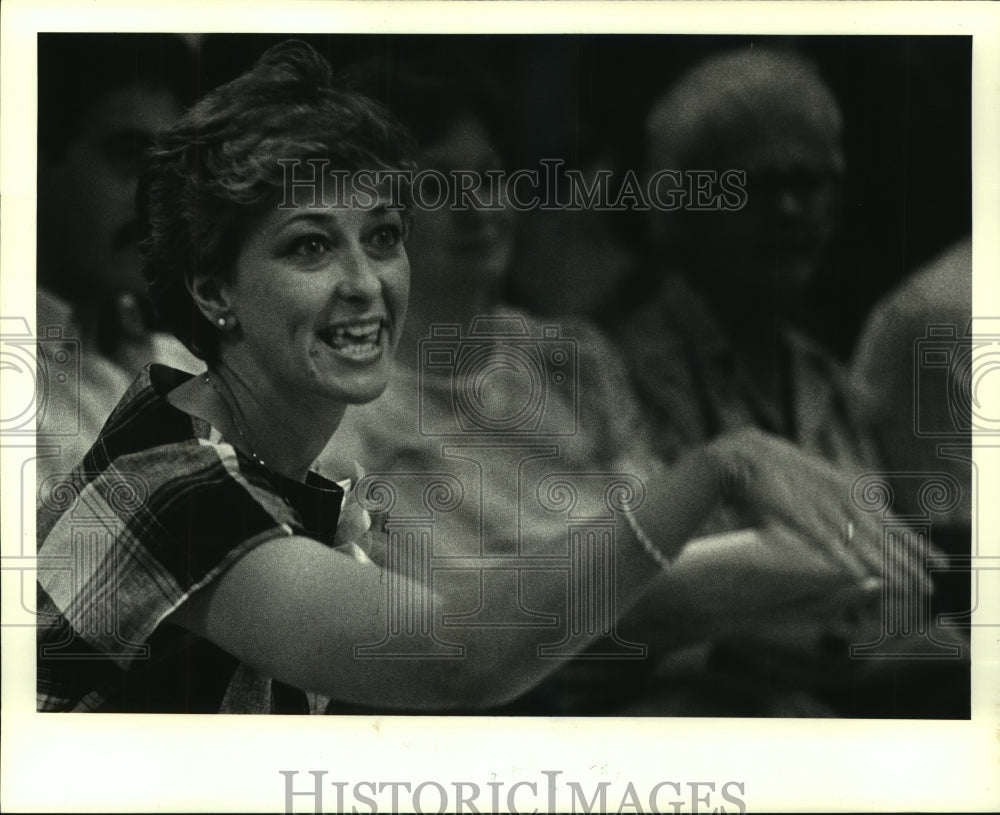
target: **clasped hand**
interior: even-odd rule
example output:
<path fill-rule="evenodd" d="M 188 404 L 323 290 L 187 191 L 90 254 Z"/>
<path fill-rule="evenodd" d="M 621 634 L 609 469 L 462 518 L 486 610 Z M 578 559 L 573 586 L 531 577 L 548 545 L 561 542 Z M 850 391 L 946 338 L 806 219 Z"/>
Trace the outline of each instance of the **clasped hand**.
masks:
<path fill-rule="evenodd" d="M 852 498 L 853 479 L 828 463 L 802 451 L 789 442 L 754 429 L 748 429 L 721 436 L 710 445 L 724 496 L 751 514 L 772 535 L 787 542 L 791 535 L 853 581 L 855 587 L 872 587 L 873 580 L 885 580 L 887 568 L 928 588 L 930 582 L 922 578 L 924 566 L 914 555 L 915 535 L 897 536 L 898 544 L 890 547 L 884 542 L 882 523 L 876 515 L 858 506 Z"/>

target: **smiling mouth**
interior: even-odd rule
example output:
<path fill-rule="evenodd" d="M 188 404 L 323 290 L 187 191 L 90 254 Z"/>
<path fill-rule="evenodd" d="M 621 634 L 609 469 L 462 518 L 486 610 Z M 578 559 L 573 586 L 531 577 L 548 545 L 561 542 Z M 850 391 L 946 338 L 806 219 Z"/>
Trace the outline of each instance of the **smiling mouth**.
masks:
<path fill-rule="evenodd" d="M 319 338 L 339 355 L 354 361 L 369 361 L 381 355 L 384 326 L 381 320 L 372 320 L 353 324 L 329 326 L 319 332 Z"/>

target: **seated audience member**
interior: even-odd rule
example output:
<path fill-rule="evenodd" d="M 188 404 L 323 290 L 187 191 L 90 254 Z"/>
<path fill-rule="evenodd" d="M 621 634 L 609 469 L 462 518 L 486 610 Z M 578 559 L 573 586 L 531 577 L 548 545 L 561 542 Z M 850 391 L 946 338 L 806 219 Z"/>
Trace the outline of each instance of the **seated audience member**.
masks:
<path fill-rule="evenodd" d="M 831 355 L 791 324 L 805 287 L 817 272 L 836 225 L 840 183 L 844 171 L 840 108 L 812 66 L 796 57 L 756 48 L 711 57 L 693 68 L 655 104 L 647 119 L 647 170 L 650 175 L 661 169 L 745 173 L 745 202 L 739 209 L 699 209 L 692 190 L 675 191 L 686 196 L 683 209 L 649 214 L 656 290 L 622 323 L 618 332 L 643 406 L 654 423 L 662 453 L 671 458 L 682 448 L 732 427 L 756 426 L 790 439 L 833 462 L 864 467 L 874 460 L 874 448 L 856 429 L 843 393 L 841 372 Z"/>
<path fill-rule="evenodd" d="M 534 313 L 542 315 L 589 315 L 595 320 L 606 315 L 607 303 L 612 300 L 636 263 L 633 236 L 617 234 L 633 213 L 626 211 L 607 212 L 608 200 L 588 206 L 572 200 L 564 185 L 562 208 L 546 210 L 534 209 L 524 214 L 516 263 L 510 273 L 510 296 Z M 595 151 L 579 168 L 579 184 L 574 180 L 574 190 L 595 190 L 600 188 L 602 173 L 619 180 L 624 177 L 611 147 Z M 613 205 L 617 190 L 606 196 Z"/>
<path fill-rule="evenodd" d="M 88 34 L 41 34 L 39 40 L 37 327 L 40 337 L 62 336 L 80 365 L 80 380 L 72 379 L 67 388 L 50 381 L 39 421 L 38 481 L 71 470 L 93 442 L 114 406 L 143 367 L 154 359 L 188 368 L 199 363 L 170 336 L 152 331 L 152 312 L 141 276 L 135 198 L 142 157 L 154 134 L 178 116 L 193 87 L 193 58 L 184 40 L 172 35 Z M 56 347 L 50 339 L 43 346 L 43 353 Z"/>
<path fill-rule="evenodd" d="M 455 372 L 446 366 L 428 365 L 420 350 L 436 325 L 459 326 L 455 340 L 468 348 L 501 346 L 503 340 L 496 333 L 526 326 L 531 341 L 540 339 L 544 321 L 505 305 L 502 299 L 503 283 L 514 257 L 516 214 L 504 201 L 502 185 L 497 191 L 489 190 L 486 173 L 504 171 L 503 148 L 497 137 L 501 109 L 485 83 L 468 79 L 456 80 L 411 73 L 390 85 L 390 110 L 413 131 L 419 145 L 421 165 L 452 179 L 454 171 L 472 171 L 485 180 L 477 194 L 481 206 L 415 208 L 414 228 L 406 241 L 415 285 L 411 294 L 407 322 L 397 353 L 397 371 L 387 393 L 378 402 L 349 411 L 332 447 L 345 465 L 348 433 L 356 433 L 353 443 L 362 453 L 361 464 L 384 467 L 389 458 L 400 459 L 416 446 L 420 455 L 439 455 L 439 436 L 464 432 L 456 422 L 453 403 Z M 607 464 L 643 443 L 639 418 L 613 348 L 596 329 L 581 320 L 563 320 L 558 327 L 560 338 L 568 337 L 579 360 L 574 387 L 552 388 L 546 393 L 545 420 L 538 433 L 524 435 L 524 428 L 513 428 L 530 442 L 533 435 L 558 438 L 562 462 L 568 457 L 578 466 Z M 482 405 L 483 417 L 510 415 L 527 398 L 529 383 L 501 366 L 482 392 L 484 399 L 501 400 Z M 416 433 L 418 399 L 435 412 L 424 423 L 439 428 L 437 433 Z M 501 318 L 478 326 L 492 335 L 487 342 L 468 336 L 477 316 Z M 400 423 L 384 421 L 388 404 L 399 411 Z M 430 202 L 437 193 L 425 190 L 422 195 Z M 493 435 L 505 435 L 500 426 Z M 502 526 L 495 534 L 507 534 Z"/>
<path fill-rule="evenodd" d="M 971 353 L 972 287 L 971 237 L 962 238 L 908 277 L 873 308 L 857 342 L 851 372 L 858 415 L 875 438 L 887 471 L 900 474 L 892 479 L 896 503 L 903 514 L 921 515 L 928 511 L 920 502 L 921 480 L 903 474 L 944 472 L 954 478 L 960 493 L 952 509 L 933 513 L 934 542 L 948 554 L 969 555 L 972 524 L 972 471 L 969 455 L 971 440 L 971 365 L 967 365 Z M 969 573 L 938 574 L 938 588 L 948 587 L 936 597 L 939 610 L 957 612 L 969 609 Z M 945 349 L 949 362 L 944 366 L 918 368 L 920 348 Z"/>
<path fill-rule="evenodd" d="M 332 472 L 348 472 L 356 460 L 369 472 L 445 473 L 462 484 L 467 500 L 435 522 L 433 546 L 435 557 L 550 553 L 567 535 L 566 517 L 543 512 L 529 497 L 549 472 L 582 473 L 653 473 L 659 466 L 658 443 L 650 438 L 619 357 L 601 333 L 580 319 L 561 319 L 552 347 L 569 338 L 580 362 L 574 388 L 556 387 L 547 379 L 543 424 L 534 432 L 488 419 L 513 417 L 530 402 L 532 383 L 517 366 L 509 339 L 471 334 L 473 326 L 498 328 L 500 320 L 473 322 L 479 316 L 516 318 L 537 348 L 544 348 L 544 321 L 502 305 L 501 283 L 513 253 L 514 225 L 509 208 L 484 206 L 460 209 L 450 206 L 417 211 L 407 245 L 414 283 L 407 322 L 398 350 L 396 369 L 384 395 L 370 404 L 350 408 L 320 463 Z M 638 628 L 635 638 L 661 652 L 764 616 L 779 616 L 798 601 L 814 601 L 845 585 L 846 572 L 810 557 L 798 544 L 777 533 L 770 539 L 744 535 L 688 548 L 647 597 L 649 625 Z M 451 81 L 418 82 L 409 74 L 402 90 L 388 95 L 394 110 L 418 134 L 422 166 L 444 173 L 467 169 L 483 174 L 504 169 L 493 120 L 497 110 L 473 85 Z M 592 660 L 562 670 L 512 711 L 553 714 L 614 713 L 643 693 L 651 697 L 652 712 L 665 712 L 670 689 L 643 685 L 653 660 Z M 540 624 L 540 619 L 518 613 L 527 578 L 494 573 L 488 576 L 478 620 L 487 620 L 493 603 L 517 622 Z M 758 564 L 765 557 L 788 567 L 767 575 Z M 452 363 L 433 364 L 432 348 L 448 349 Z M 443 326 L 455 327 L 444 341 L 431 335 Z M 490 203 L 489 189 L 482 189 L 482 203 Z M 709 591 L 723 602 L 704 602 Z M 421 490 L 422 481 L 399 481 Z M 407 506 L 421 506 L 418 494 Z"/>
<path fill-rule="evenodd" d="M 617 335 L 658 454 L 672 461 L 686 449 L 738 428 L 755 427 L 793 441 L 801 450 L 824 460 L 852 477 L 881 468 L 875 445 L 855 417 L 845 372 L 828 352 L 792 324 L 802 293 L 816 273 L 836 227 L 840 186 L 845 168 L 841 143 L 842 123 L 838 104 L 816 70 L 799 56 L 754 47 L 710 56 L 689 70 L 654 105 L 647 119 L 646 177 L 666 168 L 682 174 L 662 177 L 661 192 L 685 197 L 682 209 L 649 215 L 657 288 L 620 322 Z M 728 709 L 748 715 L 859 711 L 875 697 L 856 691 L 872 663 L 848 658 L 849 646 L 877 639 L 881 631 L 878 591 L 871 593 L 865 614 L 825 612 L 826 621 L 795 619 L 759 627 L 755 635 L 729 640 L 701 654 L 711 668 L 693 672 L 691 710 L 710 714 Z M 701 531 L 718 533 L 747 525 L 738 511 L 723 505 Z M 724 172 L 740 172 L 746 198 L 716 199 Z M 780 573 L 791 565 L 765 555 L 759 568 Z M 910 710 L 887 694 L 884 715 Z M 691 593 L 690 604 L 713 603 L 713 596 Z M 705 187 L 704 170 L 719 175 Z"/>

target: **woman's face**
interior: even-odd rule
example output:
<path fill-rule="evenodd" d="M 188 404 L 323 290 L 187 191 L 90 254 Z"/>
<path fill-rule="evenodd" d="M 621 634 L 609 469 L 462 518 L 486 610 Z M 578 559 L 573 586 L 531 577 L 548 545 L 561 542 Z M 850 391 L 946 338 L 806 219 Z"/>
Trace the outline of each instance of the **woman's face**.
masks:
<path fill-rule="evenodd" d="M 283 392 L 345 404 L 367 402 L 379 396 L 388 382 L 392 352 L 399 337 L 406 311 L 409 282 L 409 263 L 403 243 L 404 227 L 400 212 L 387 210 L 388 198 L 380 198 L 374 207 L 333 207 L 333 195 L 329 193 L 321 206 L 302 206 L 269 212 L 245 240 L 237 257 L 234 279 L 221 288 L 240 329 L 232 349 L 258 377 Z"/>

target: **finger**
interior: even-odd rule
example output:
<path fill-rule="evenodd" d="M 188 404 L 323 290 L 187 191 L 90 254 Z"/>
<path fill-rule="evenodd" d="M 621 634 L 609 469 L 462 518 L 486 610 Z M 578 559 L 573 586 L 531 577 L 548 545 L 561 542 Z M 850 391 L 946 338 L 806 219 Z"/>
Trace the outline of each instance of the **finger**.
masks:
<path fill-rule="evenodd" d="M 780 518 L 804 537 L 806 541 L 828 560 L 858 580 L 872 574 L 879 564 L 878 558 L 872 559 L 870 552 L 865 549 L 858 551 L 850 546 L 848 538 L 853 536 L 855 527 L 850 515 L 839 501 L 833 500 L 838 488 L 825 477 L 818 485 L 808 479 L 816 477 L 814 473 L 800 480 L 794 488 L 794 499 L 777 505 Z"/>
<path fill-rule="evenodd" d="M 838 563 L 846 569 L 860 582 L 871 575 L 874 571 L 872 563 L 862 555 L 862 547 L 853 547 L 853 522 L 849 521 L 840 528 L 828 529 L 824 541 L 827 553 Z"/>
<path fill-rule="evenodd" d="M 924 547 L 916 535 L 897 526 L 890 530 L 884 529 L 881 518 L 857 505 L 853 499 L 853 480 L 827 462 L 804 452 L 785 442 L 762 434 L 748 434 L 741 437 L 739 454 L 732 461 L 749 472 L 729 474 L 729 481 L 748 486 L 744 494 L 756 512 L 763 511 L 793 527 L 812 540 L 834 560 L 855 574 L 865 573 L 929 586 L 922 554 Z"/>
<path fill-rule="evenodd" d="M 769 516 L 789 525 L 811 541 L 834 562 L 858 578 L 868 575 L 882 575 L 889 571 L 917 577 L 917 569 L 905 551 L 885 553 L 881 526 L 872 514 L 862 511 L 852 500 L 852 482 L 826 462 L 771 437 L 751 434 L 741 438 L 741 445 L 728 460 L 724 480 L 747 505 L 765 521 Z"/>
<path fill-rule="evenodd" d="M 826 530 L 824 541 L 833 556 L 840 562 L 853 564 L 868 574 L 881 575 L 885 568 L 881 525 L 873 515 L 857 506 L 852 497 L 852 484 L 843 474 L 823 462 L 803 459 L 804 465 L 809 470 L 802 478 L 805 502 L 813 505 L 820 518 L 820 528 Z"/>
<path fill-rule="evenodd" d="M 807 487 L 804 482 L 795 513 L 795 526 L 808 535 L 831 560 L 859 580 L 867 576 L 881 574 L 883 570 L 883 554 L 881 550 L 881 528 L 866 514 L 860 513 L 857 508 L 847 502 L 847 487 L 841 478 L 831 479 L 820 473 L 822 477 Z"/>
<path fill-rule="evenodd" d="M 852 495 L 849 508 L 848 535 L 848 543 L 865 561 L 874 574 L 880 575 L 887 579 L 904 580 L 911 584 L 925 585 L 929 582 L 926 578 L 926 561 L 927 543 L 926 536 L 918 531 L 909 528 L 891 516 L 871 512 L 857 505 Z"/>
<path fill-rule="evenodd" d="M 815 575 L 814 582 L 826 589 L 834 585 L 853 585 L 863 578 L 850 562 L 846 563 L 833 556 L 825 547 L 818 545 L 811 535 L 804 535 L 798 530 L 777 522 L 772 522 L 766 526 L 764 530 L 775 557 L 789 565 L 797 565 L 803 572 Z"/>

